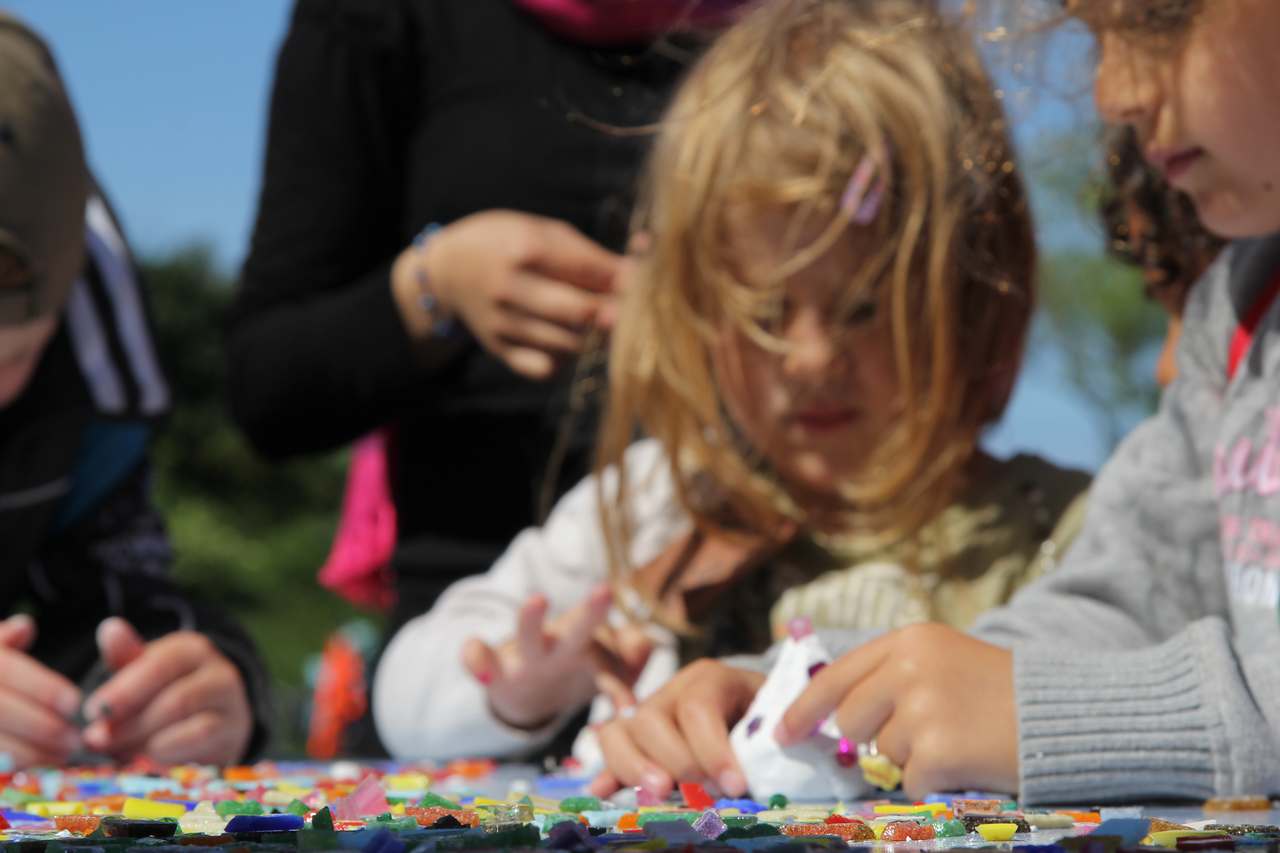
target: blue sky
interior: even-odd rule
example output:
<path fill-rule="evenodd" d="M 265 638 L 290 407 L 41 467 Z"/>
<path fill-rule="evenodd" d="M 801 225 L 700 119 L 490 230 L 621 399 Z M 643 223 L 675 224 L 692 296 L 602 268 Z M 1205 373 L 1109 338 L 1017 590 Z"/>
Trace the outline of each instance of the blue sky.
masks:
<path fill-rule="evenodd" d="M 231 270 L 239 265 L 249 240 L 260 177 L 260 164 L 274 57 L 287 25 L 292 0 L 219 0 L 205 3 L 180 0 L 116 0 L 110 3 L 81 0 L 10 0 L 5 6 L 41 31 L 54 47 L 79 113 L 93 166 L 121 212 L 133 243 L 142 252 L 159 252 L 198 240 L 212 245 L 221 264 Z M 1062 379 L 1061 357 L 1038 336 L 1006 420 L 990 435 L 988 445 L 997 452 L 1032 451 L 1064 463 L 1095 469 L 1106 450 L 1088 411 Z M 1035 168 L 1045 134 L 1089 119 L 1084 99 L 1035 98 L 1026 102 L 1011 85 L 1010 102 L 1024 160 Z M 1090 238 L 1087 232 L 1058 211 L 1040 217 L 1050 244 L 1077 243 Z"/>

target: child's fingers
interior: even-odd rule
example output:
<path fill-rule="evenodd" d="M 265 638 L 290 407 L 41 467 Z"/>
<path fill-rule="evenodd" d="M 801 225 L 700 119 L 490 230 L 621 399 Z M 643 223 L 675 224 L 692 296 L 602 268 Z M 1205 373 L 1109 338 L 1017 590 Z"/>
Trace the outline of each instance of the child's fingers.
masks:
<path fill-rule="evenodd" d="M 238 760 L 235 738 L 238 734 L 223 715 L 213 711 L 205 711 L 184 719 L 155 733 L 146 743 L 143 753 L 153 760 L 163 764 L 226 764 Z"/>
<path fill-rule="evenodd" d="M 109 617 L 100 623 L 96 632 L 96 640 L 102 660 L 110 671 L 116 672 L 140 656 L 145 649 L 145 641 L 137 632 L 129 622 L 119 617 Z"/>
<path fill-rule="evenodd" d="M 143 749 L 144 745 L 160 732 L 207 711 L 224 709 L 227 697 L 232 695 L 237 677 L 233 670 L 229 673 L 219 666 L 203 666 L 167 686 L 138 715 L 110 723 L 106 720 L 94 722 L 85 730 L 84 739 L 90 747 L 101 752 L 133 754 Z"/>
<path fill-rule="evenodd" d="M 855 743 L 866 743 L 875 738 L 882 751 L 889 754 L 884 746 L 880 746 L 882 729 L 894 713 L 896 691 L 885 682 L 865 679 L 847 692 L 835 709 L 835 722 L 842 736 Z"/>
<path fill-rule="evenodd" d="M 601 798 L 607 797 L 619 790 L 622 786 L 610 771 L 605 770 L 598 773 L 588 786 L 587 791 L 592 795 Z"/>
<path fill-rule="evenodd" d="M 49 751 L 38 748 L 23 737 L 0 733 L 0 752 L 9 756 L 16 768 L 23 768 L 37 766 L 55 766 L 65 764 L 70 751 Z"/>
<path fill-rule="evenodd" d="M 674 718 L 664 709 L 660 710 L 651 703 L 641 707 L 631 720 L 629 729 L 639 748 L 657 765 L 675 781 L 703 781 L 704 775 L 683 732 L 676 726 Z"/>
<path fill-rule="evenodd" d="M 838 707 L 846 695 L 867 677 L 878 669 L 887 657 L 889 650 L 885 640 L 893 635 L 885 635 L 842 656 L 816 674 L 802 693 L 788 708 L 774 733 L 775 739 L 784 746 L 796 743 L 810 736 L 830 713 Z M 851 739 L 858 739 L 862 732 L 846 731 L 842 727 L 842 734 Z"/>
<path fill-rule="evenodd" d="M 139 714 L 168 686 L 193 671 L 210 658 L 220 654 L 208 639 L 197 633 L 186 631 L 171 634 L 150 643 L 141 655 L 128 664 L 94 692 L 86 703 L 86 715 L 93 721 L 107 713 L 112 720 L 122 721 Z"/>
<path fill-rule="evenodd" d="M 597 691 L 605 696 L 616 710 L 634 707 L 637 702 L 633 690 L 616 675 L 598 666 L 595 673 L 595 683 Z"/>
<path fill-rule="evenodd" d="M 564 628 L 556 643 L 556 654 L 562 657 L 578 658 L 591 648 L 596 631 L 603 625 L 607 617 L 612 600 L 612 592 L 608 584 L 599 584 L 590 590 L 585 601 L 568 614 Z"/>
<path fill-rule="evenodd" d="M 15 614 L 0 622 L 0 646 L 20 651 L 26 651 L 34 641 L 36 634 L 36 625 L 33 619 L 27 614 Z"/>
<path fill-rule="evenodd" d="M 674 786 L 673 780 L 664 770 L 649 760 L 633 739 L 626 720 L 615 720 L 600 727 L 596 732 L 606 764 L 607 770 L 620 786 L 642 787 L 659 798 L 669 795 Z"/>
<path fill-rule="evenodd" d="M 489 686 L 502 674 L 502 666 L 499 656 L 491 646 L 478 638 L 472 637 L 465 642 L 461 653 L 462 663 L 471 675 L 482 685 Z"/>
<path fill-rule="evenodd" d="M 80 739 L 72 725 L 63 717 L 48 708 L 32 701 L 28 696 L 5 687 L 0 689 L 0 730 L 22 737 L 34 750 L 45 754 L 66 756 L 78 748 Z"/>
<path fill-rule="evenodd" d="M 0 648 L 0 684 L 7 685 L 14 691 L 65 718 L 71 718 L 78 712 L 81 700 L 81 691 L 65 677 L 42 665 L 22 652 Z"/>
<path fill-rule="evenodd" d="M 522 657 L 527 659 L 531 657 L 540 657 L 546 653 L 547 641 L 544 630 L 544 624 L 549 602 L 543 594 L 533 594 L 521 607 L 518 614 L 515 638 Z"/>
<path fill-rule="evenodd" d="M 730 741 L 725 710 L 712 702 L 691 700 L 679 704 L 676 709 L 678 722 L 685 741 L 690 747 L 695 760 L 701 769 L 701 775 L 715 782 L 727 796 L 741 796 L 745 794 L 747 786 L 745 778 L 736 760 Z"/>

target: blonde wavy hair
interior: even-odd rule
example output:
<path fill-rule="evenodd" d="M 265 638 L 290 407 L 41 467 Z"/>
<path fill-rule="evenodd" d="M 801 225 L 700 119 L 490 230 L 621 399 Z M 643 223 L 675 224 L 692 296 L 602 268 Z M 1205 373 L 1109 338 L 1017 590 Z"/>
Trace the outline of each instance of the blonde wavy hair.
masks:
<path fill-rule="evenodd" d="M 807 510 L 744 442 L 726 412 L 710 354 L 728 329 L 766 346 L 786 346 L 769 332 L 768 319 L 785 281 L 843 239 L 865 248 L 865 262 L 850 271 L 845 295 L 851 306 L 875 292 L 887 317 L 904 409 L 898 426 L 867 451 L 866 473 L 844 486 L 849 529 L 895 541 L 911 536 L 953 499 L 982 428 L 1002 415 L 1020 363 L 1032 308 L 1035 253 L 1031 219 L 998 100 L 966 29 L 921 0 L 772 0 L 755 8 L 719 39 L 693 68 L 663 120 L 648 168 L 634 227 L 652 242 L 639 260 L 612 339 L 608 395 L 596 470 L 616 469 L 618 489 L 599 490 L 599 507 L 615 579 L 629 570 L 631 531 L 624 452 L 639 432 L 657 438 L 665 448 L 679 500 L 701 530 L 767 533 L 807 522 Z M 786 212 L 789 225 L 781 235 L 789 260 L 770 277 L 778 287 L 749 286 L 734 276 L 730 232 L 744 211 Z M 873 157 L 886 190 L 877 216 L 860 225 L 840 201 L 863 157 Z"/>

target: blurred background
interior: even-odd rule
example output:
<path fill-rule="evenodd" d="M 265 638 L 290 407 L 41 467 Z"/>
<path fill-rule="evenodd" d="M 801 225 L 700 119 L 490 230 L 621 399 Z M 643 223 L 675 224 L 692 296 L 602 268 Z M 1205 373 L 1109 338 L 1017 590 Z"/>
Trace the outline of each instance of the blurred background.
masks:
<path fill-rule="evenodd" d="M 57 55 L 81 119 L 91 163 L 116 205 L 144 268 L 165 362 L 178 403 L 156 451 L 157 499 L 170 524 L 182 580 L 239 612 L 259 643 L 278 685 L 278 754 L 302 753 L 309 693 L 307 678 L 326 637 L 343 625 L 372 637 L 379 617 L 358 610 L 315 584 L 316 572 L 327 554 L 341 499 L 345 460 L 343 454 L 273 467 L 257 460 L 228 420 L 223 403 L 222 316 L 249 239 L 258 190 L 271 76 L 292 5 L 290 0 L 221 0 L 217 3 L 127 0 L 107 4 L 75 0 L 10 0 L 4 5 L 45 34 Z M 1165 318 L 1143 295 L 1138 274 L 1103 257 L 1101 231 L 1092 213 L 1089 177 L 1097 168 L 1097 133 L 1088 97 L 1086 37 L 1065 27 L 1046 40 L 992 39 L 991 52 L 1033 190 L 1043 249 L 1041 307 L 1025 370 L 1007 417 L 989 436 L 987 448 L 1002 455 L 1027 450 L 1092 471 L 1156 399 L 1153 369 Z M 1046 67 L 1081 69 L 1079 86 L 1049 89 L 1039 82 Z"/>

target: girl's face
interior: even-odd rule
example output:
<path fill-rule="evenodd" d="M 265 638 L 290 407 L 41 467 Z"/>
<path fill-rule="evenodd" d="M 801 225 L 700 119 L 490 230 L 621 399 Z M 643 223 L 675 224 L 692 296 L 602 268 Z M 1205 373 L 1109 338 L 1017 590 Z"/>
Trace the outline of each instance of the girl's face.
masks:
<path fill-rule="evenodd" d="M 850 240 L 842 240 L 824 256 L 788 280 L 776 321 L 769 330 L 786 344 L 782 352 L 767 349 L 737 330 L 726 331 L 713 363 L 730 414 L 747 439 L 792 490 L 827 497 L 835 496 L 841 484 L 860 472 L 872 450 L 900 412 L 898 385 L 885 309 L 875 300 L 860 302 L 842 312 L 842 296 L 860 259 Z M 775 269 L 783 260 L 776 237 L 752 228 L 735 241 L 739 268 L 750 284 L 752 271 Z"/>
<path fill-rule="evenodd" d="M 1147 159 L 1164 173 L 1171 185 L 1190 194 L 1206 227 L 1225 237 L 1257 236 L 1280 230 L 1280 48 L 1280 3 L 1275 0 L 1159 0 L 1160 11 L 1152 12 L 1152 0 L 1069 0 L 1068 7 L 1082 16 L 1097 35 L 1100 51 L 1094 91 L 1099 111 L 1107 122 L 1134 126 Z"/>

